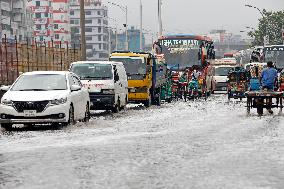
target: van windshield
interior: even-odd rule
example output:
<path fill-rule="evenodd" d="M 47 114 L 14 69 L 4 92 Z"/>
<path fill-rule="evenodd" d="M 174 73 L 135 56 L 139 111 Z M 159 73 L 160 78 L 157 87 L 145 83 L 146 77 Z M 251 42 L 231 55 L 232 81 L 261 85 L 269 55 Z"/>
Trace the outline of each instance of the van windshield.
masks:
<path fill-rule="evenodd" d="M 81 64 L 76 64 L 72 65 L 71 70 L 73 73 L 77 74 L 80 78 L 81 79 L 85 79 L 102 80 L 109 80 L 113 79 L 113 76 L 112 65 L 108 64 L 101 64 L 87 63 L 83 63 Z"/>
<path fill-rule="evenodd" d="M 227 76 L 229 72 L 232 68 L 230 67 L 217 67 L 215 70 L 215 76 Z"/>

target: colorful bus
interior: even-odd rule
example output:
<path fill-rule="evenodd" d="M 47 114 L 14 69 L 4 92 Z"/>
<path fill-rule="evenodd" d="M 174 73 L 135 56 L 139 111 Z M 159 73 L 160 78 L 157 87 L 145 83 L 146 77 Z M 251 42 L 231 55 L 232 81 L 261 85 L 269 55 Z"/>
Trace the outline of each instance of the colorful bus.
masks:
<path fill-rule="evenodd" d="M 173 69 L 179 70 L 183 70 L 191 67 L 195 65 L 200 66 L 204 65 L 207 58 L 213 58 L 214 54 L 214 48 L 213 43 L 211 39 L 207 37 L 195 35 L 168 35 L 166 36 L 161 36 L 158 41 L 160 49 L 154 51 L 158 54 L 164 54 L 165 60 L 166 58 L 167 65 Z"/>
<path fill-rule="evenodd" d="M 284 69 L 284 45 L 273 45 L 269 46 L 265 46 L 263 50 L 264 52 L 264 56 L 265 62 L 272 61 L 275 65 L 278 70 L 281 71 Z"/>
<path fill-rule="evenodd" d="M 186 77 L 187 86 L 192 79 L 193 72 L 196 70 L 200 73 L 200 77 L 198 77 L 198 81 L 200 85 L 200 90 L 202 94 L 207 93 L 210 89 L 208 88 L 206 83 L 208 63 L 207 60 L 210 59 L 215 59 L 215 53 L 212 39 L 204 36 L 194 35 L 168 35 L 159 37 L 158 41 L 154 45 L 154 50 L 156 54 L 163 54 L 168 68 L 174 72 L 179 72 L 181 76 Z M 181 86 L 175 91 L 185 91 L 182 93 L 186 93 L 186 86 L 184 83 L 176 86 Z M 181 96 L 186 96 L 186 94 L 178 94 Z"/>
<path fill-rule="evenodd" d="M 279 89 L 280 91 L 284 91 L 284 45 L 272 45 L 270 46 L 265 46 L 264 49 L 264 58 L 265 62 L 272 61 L 275 65 L 280 74 L 279 79 L 279 85 L 278 83 Z"/>

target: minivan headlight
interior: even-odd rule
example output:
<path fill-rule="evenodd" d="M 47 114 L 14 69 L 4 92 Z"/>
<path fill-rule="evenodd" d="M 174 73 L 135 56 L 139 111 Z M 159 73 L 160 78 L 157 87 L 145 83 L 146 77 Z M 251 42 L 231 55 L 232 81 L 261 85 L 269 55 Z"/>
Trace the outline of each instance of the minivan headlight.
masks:
<path fill-rule="evenodd" d="M 11 100 L 3 99 L 1 102 L 1 104 L 8 106 L 12 106 L 13 102 Z"/>
<path fill-rule="evenodd" d="M 65 98 L 63 98 L 52 100 L 50 102 L 51 105 L 56 105 L 63 104 L 67 102 L 67 97 Z"/>
<path fill-rule="evenodd" d="M 102 92 L 104 94 L 114 94 L 114 89 L 103 89 Z"/>

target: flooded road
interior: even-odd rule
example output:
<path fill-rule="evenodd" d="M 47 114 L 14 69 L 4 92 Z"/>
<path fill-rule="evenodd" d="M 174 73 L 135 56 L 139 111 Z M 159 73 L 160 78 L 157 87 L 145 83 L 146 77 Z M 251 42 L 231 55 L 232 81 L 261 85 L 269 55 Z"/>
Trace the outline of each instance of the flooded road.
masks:
<path fill-rule="evenodd" d="M 284 117 L 267 115 L 259 118 L 254 111 L 250 117 L 246 116 L 245 103 L 232 102 L 228 103 L 225 96 L 220 95 L 211 98 L 206 102 L 202 100 L 186 102 L 179 101 L 159 107 L 155 106 L 148 109 L 144 108 L 130 108 L 126 111 L 116 114 L 100 113 L 95 115 L 88 124 L 78 123 L 76 125 L 56 130 L 42 129 L 36 129 L 32 131 L 25 131 L 0 132 L 0 188 L 108 188 L 146 188 L 235 188 L 284 188 Z"/>

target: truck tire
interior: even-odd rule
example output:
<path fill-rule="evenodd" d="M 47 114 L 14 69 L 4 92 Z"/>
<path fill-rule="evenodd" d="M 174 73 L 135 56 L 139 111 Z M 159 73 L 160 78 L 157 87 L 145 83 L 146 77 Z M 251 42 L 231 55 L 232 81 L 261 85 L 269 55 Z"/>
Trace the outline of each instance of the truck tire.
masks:
<path fill-rule="evenodd" d="M 172 97 L 168 97 L 170 98 L 167 98 L 167 102 L 170 103 L 172 102 Z"/>
<path fill-rule="evenodd" d="M 161 106 L 161 98 L 160 93 L 156 99 L 156 104 L 157 106 Z"/>
<path fill-rule="evenodd" d="M 112 108 L 112 112 L 114 113 L 118 113 L 120 110 L 120 101 L 118 101 L 116 105 Z"/>
<path fill-rule="evenodd" d="M 152 105 L 152 101 L 151 98 L 153 97 L 150 96 L 148 100 L 146 100 L 143 102 L 144 106 L 148 108 L 149 107 Z"/>

